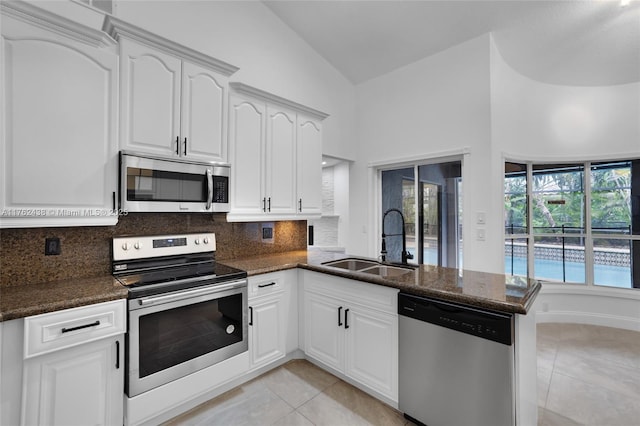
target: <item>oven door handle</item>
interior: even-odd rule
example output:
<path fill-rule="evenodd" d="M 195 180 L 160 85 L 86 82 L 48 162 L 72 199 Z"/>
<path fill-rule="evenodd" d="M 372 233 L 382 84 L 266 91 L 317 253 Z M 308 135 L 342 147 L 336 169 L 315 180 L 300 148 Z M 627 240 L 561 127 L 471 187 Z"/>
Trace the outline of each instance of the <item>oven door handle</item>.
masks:
<path fill-rule="evenodd" d="M 208 211 L 211 207 L 213 200 L 213 183 L 212 170 L 208 168 L 206 171 L 207 187 L 207 197 L 206 208 Z M 186 138 L 185 140 L 185 152 L 186 150 Z"/>
<path fill-rule="evenodd" d="M 138 304 L 142 306 L 146 306 L 158 303 L 182 300 L 185 299 L 200 296 L 217 293 L 228 290 L 245 287 L 247 286 L 247 280 L 235 281 L 230 283 L 212 286 L 208 286 L 205 288 L 199 288 L 171 294 L 142 298 L 138 300 Z"/>

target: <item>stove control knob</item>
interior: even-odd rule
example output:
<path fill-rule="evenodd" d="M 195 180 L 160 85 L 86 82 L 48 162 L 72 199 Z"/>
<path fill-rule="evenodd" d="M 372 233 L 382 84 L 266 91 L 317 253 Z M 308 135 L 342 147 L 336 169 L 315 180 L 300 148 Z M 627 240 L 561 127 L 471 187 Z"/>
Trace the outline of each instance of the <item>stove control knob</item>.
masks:
<path fill-rule="evenodd" d="M 136 241 L 138 242 L 134 243 L 134 247 L 136 250 L 140 250 L 143 247 L 141 242 L 140 241 Z"/>
<path fill-rule="evenodd" d="M 198 245 L 200 244 L 200 239 L 198 238 L 197 237 L 194 241 L 195 244 Z"/>
<path fill-rule="evenodd" d="M 122 244 L 122 248 L 125 252 L 126 251 L 130 249 L 130 244 L 127 242 L 126 242 Z"/>
<path fill-rule="evenodd" d="M 209 241 L 208 237 L 204 237 L 203 242 L 204 244 L 208 244 L 209 242 Z"/>

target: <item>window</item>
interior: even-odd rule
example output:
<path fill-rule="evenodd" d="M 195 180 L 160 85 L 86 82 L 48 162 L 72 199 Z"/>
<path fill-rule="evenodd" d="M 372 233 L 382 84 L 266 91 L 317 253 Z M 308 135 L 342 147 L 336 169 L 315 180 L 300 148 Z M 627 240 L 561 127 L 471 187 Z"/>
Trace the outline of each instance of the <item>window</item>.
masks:
<path fill-rule="evenodd" d="M 640 288 L 640 160 L 627 161 L 569 164 L 537 164 L 505 163 L 504 193 L 505 197 L 505 270 L 507 274 L 528 276 L 551 281 L 624 288 Z"/>

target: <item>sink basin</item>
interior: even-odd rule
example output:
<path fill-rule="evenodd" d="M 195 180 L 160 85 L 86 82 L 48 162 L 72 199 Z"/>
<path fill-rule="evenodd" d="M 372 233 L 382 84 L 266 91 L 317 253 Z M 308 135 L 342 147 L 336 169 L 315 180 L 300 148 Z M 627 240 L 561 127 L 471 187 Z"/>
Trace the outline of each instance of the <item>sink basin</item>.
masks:
<path fill-rule="evenodd" d="M 322 265 L 334 267 L 351 271 L 377 275 L 381 277 L 396 277 L 413 272 L 415 267 L 411 266 L 394 266 L 386 264 L 381 264 L 380 262 L 355 258 L 348 258 L 324 263 Z"/>
<path fill-rule="evenodd" d="M 354 271 L 360 271 L 364 269 L 379 265 L 378 262 L 359 259 L 351 258 L 349 259 L 345 259 L 323 263 L 323 265 L 328 266 Z"/>
<path fill-rule="evenodd" d="M 360 270 L 359 272 L 374 274 L 383 277 L 395 277 L 414 272 L 413 269 L 384 265 L 378 265 L 372 267 Z"/>

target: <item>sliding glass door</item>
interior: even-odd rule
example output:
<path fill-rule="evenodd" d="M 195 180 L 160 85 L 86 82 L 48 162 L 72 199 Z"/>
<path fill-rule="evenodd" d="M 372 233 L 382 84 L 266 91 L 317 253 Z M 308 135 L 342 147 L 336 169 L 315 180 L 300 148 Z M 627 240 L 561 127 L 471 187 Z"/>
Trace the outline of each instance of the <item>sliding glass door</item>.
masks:
<path fill-rule="evenodd" d="M 419 165 L 382 171 L 382 194 L 381 229 L 384 234 L 385 252 L 386 260 L 392 262 L 402 262 L 403 233 L 402 222 L 404 218 L 405 249 L 409 254 L 408 263 L 427 264 L 457 268 L 462 268 L 461 247 L 462 242 L 461 233 L 461 161 L 454 161 L 434 164 Z"/>

